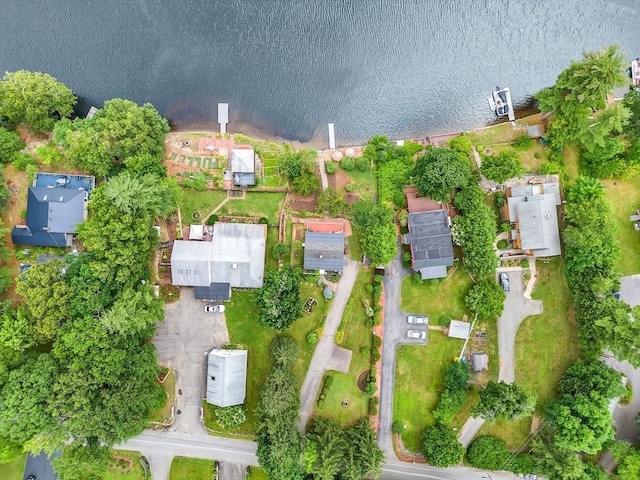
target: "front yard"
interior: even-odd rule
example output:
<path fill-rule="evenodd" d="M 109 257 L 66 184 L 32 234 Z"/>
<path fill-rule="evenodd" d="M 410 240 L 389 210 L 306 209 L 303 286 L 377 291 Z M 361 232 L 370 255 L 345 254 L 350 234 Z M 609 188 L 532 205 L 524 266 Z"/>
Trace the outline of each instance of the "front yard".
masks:
<path fill-rule="evenodd" d="M 177 480 L 190 479 L 205 480 L 212 479 L 215 462 L 211 460 L 183 457 L 174 457 L 171 466 L 170 474 L 169 476 L 170 480 Z"/>

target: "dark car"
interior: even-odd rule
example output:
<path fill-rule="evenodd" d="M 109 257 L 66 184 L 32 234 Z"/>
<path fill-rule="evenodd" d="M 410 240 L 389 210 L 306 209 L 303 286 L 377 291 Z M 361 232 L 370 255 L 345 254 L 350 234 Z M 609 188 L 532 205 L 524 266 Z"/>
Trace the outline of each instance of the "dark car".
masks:
<path fill-rule="evenodd" d="M 34 475 L 29 475 L 26 480 L 36 480 L 36 476 Z"/>
<path fill-rule="evenodd" d="M 505 294 L 509 293 L 509 277 L 507 273 L 505 272 L 501 272 L 499 276 L 500 283 L 502 286 Z"/>

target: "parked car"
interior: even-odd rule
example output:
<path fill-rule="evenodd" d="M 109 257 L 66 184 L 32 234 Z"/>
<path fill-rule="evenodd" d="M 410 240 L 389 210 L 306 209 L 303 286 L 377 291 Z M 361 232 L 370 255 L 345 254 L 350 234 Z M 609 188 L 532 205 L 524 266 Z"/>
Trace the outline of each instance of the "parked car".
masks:
<path fill-rule="evenodd" d="M 509 277 L 507 273 L 505 272 L 501 272 L 499 276 L 500 283 L 502 286 L 505 294 L 509 293 Z"/>
<path fill-rule="evenodd" d="M 422 324 L 427 325 L 429 320 L 428 316 L 410 315 L 406 316 L 407 323 L 412 324 Z"/>
<path fill-rule="evenodd" d="M 205 305 L 205 312 L 210 313 L 220 313 L 225 312 L 225 308 L 226 309 L 224 305 L 220 305 L 209 304 Z"/>
<path fill-rule="evenodd" d="M 423 340 L 426 338 L 426 332 L 422 331 L 413 330 L 409 330 L 407 333 L 407 337 L 412 339 L 416 339 Z"/>
<path fill-rule="evenodd" d="M 29 475 L 27 478 L 27 480 L 36 480 L 36 476 L 34 475 Z"/>

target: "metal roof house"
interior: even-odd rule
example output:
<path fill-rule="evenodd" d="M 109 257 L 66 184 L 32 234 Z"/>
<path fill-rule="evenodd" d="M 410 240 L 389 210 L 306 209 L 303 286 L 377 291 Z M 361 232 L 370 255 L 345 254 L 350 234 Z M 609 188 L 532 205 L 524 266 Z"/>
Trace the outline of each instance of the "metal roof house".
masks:
<path fill-rule="evenodd" d="M 323 273 L 327 271 L 334 272 L 341 274 L 344 266 L 345 237 L 342 224 L 336 224 L 334 232 L 329 228 L 315 228 L 311 222 L 308 226 L 305 234 L 304 251 L 304 270 L 317 270 Z M 320 227 L 327 226 L 321 224 Z"/>
<path fill-rule="evenodd" d="M 172 284 L 180 286 L 207 287 L 220 293 L 223 287 L 216 287 L 212 284 L 227 284 L 235 288 L 258 288 L 263 285 L 264 273 L 266 238 L 266 225 L 238 224 L 217 224 L 213 228 L 213 241 L 190 241 L 178 240 L 174 242 L 171 260 Z M 207 294 L 202 290 L 202 296 Z"/>
<path fill-rule="evenodd" d="M 42 187 L 33 186 L 28 189 L 26 225 L 13 226 L 12 235 L 13 244 L 24 245 L 62 247 L 71 247 L 76 226 L 86 220 L 87 210 L 88 192 L 83 190 Z"/>
<path fill-rule="evenodd" d="M 422 280 L 447 277 L 447 267 L 453 265 L 454 260 L 449 218 L 447 210 L 437 210 L 414 213 L 409 213 L 408 218 L 409 239 L 412 256 L 412 266 L 415 271 L 421 273 Z"/>
<path fill-rule="evenodd" d="M 506 193 L 507 200 L 503 210 L 503 214 L 506 220 L 512 224 L 511 240 L 514 247 L 524 250 L 535 257 L 544 257 L 560 255 L 561 251 L 557 212 L 556 208 L 561 202 L 560 196 L 557 184 L 536 184 L 508 189 Z"/>
<path fill-rule="evenodd" d="M 255 185 L 255 153 L 253 148 L 246 147 L 248 148 L 236 148 L 231 150 L 231 170 L 233 177 L 233 183 L 237 186 L 250 186 Z"/>
<path fill-rule="evenodd" d="M 207 382 L 206 402 L 219 407 L 225 407 L 243 404 L 245 399 L 246 391 L 247 350 L 233 350 L 213 349 L 208 355 Z"/>

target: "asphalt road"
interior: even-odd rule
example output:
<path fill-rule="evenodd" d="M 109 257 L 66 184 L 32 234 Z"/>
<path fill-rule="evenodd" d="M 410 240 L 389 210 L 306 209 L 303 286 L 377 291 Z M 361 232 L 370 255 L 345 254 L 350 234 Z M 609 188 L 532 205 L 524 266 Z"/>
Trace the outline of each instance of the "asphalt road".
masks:
<path fill-rule="evenodd" d="M 28 454 L 25 470 L 22 478 L 26 480 L 29 475 L 34 475 L 37 480 L 55 480 L 59 477 L 53 470 L 51 464 L 51 460 L 62 453 L 58 451 L 53 454 L 51 458 L 48 458 L 46 453 L 42 451 L 39 455 L 35 456 Z"/>

